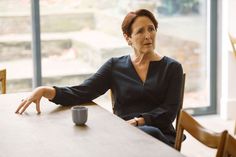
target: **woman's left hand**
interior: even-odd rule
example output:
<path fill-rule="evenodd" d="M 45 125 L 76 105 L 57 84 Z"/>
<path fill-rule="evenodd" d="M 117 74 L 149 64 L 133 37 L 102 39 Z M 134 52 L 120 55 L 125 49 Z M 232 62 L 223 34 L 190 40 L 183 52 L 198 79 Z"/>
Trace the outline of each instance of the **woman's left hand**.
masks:
<path fill-rule="evenodd" d="M 134 126 L 137 126 L 137 123 L 135 119 L 131 119 L 127 121 L 128 123 Z"/>
<path fill-rule="evenodd" d="M 145 121 L 143 117 L 137 117 L 139 118 L 134 118 L 127 121 L 128 123 L 134 126 L 140 126 L 145 124 Z"/>

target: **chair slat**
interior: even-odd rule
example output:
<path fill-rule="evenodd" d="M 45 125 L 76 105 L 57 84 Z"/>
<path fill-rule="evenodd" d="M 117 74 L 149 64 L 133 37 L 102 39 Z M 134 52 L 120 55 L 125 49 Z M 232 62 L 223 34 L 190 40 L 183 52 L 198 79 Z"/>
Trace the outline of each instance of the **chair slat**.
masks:
<path fill-rule="evenodd" d="M 0 76 L 1 88 L 1 92 L 2 94 L 6 94 L 6 69 L 2 69 L 1 71 L 0 69 Z"/>
<path fill-rule="evenodd" d="M 212 131 L 205 128 L 199 123 L 191 116 L 186 112 L 182 110 L 180 114 L 179 121 L 177 129 L 177 134 L 175 144 L 175 148 L 180 151 L 181 149 L 183 133 L 184 129 L 185 130 L 193 136 L 193 137 L 206 146 L 210 147 L 211 148 L 217 149 L 217 152 L 216 157 L 222 157 L 223 153 L 224 143 L 227 135 L 227 131 L 226 130 L 220 133 L 217 133 Z"/>

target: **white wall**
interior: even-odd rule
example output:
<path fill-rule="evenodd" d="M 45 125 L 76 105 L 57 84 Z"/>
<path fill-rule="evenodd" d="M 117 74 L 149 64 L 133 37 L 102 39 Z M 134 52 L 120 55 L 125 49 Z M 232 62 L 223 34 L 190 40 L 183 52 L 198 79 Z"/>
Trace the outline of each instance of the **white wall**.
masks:
<path fill-rule="evenodd" d="M 218 7 L 219 7 L 218 18 L 218 73 L 218 110 L 222 118 L 227 119 L 236 119 L 236 58 L 232 52 L 232 48 L 230 44 L 228 33 L 232 33 L 236 38 L 236 12 L 234 8 L 236 8 L 236 1 L 234 0 L 219 0 Z"/>

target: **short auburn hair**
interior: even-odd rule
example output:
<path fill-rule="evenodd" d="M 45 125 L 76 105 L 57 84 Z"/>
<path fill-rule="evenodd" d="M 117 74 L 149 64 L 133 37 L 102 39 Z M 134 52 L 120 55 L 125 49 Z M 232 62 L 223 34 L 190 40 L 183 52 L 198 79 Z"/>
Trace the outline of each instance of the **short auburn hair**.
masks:
<path fill-rule="evenodd" d="M 153 14 L 149 11 L 145 9 L 140 9 L 138 10 L 133 12 L 133 11 L 128 13 L 125 17 L 122 23 L 122 28 L 123 34 L 125 34 L 129 37 L 131 37 L 132 31 L 131 26 L 132 28 L 132 25 L 138 16 L 139 17 L 144 16 L 149 18 L 152 22 L 154 24 L 156 31 L 158 27 L 158 23 L 156 19 Z"/>

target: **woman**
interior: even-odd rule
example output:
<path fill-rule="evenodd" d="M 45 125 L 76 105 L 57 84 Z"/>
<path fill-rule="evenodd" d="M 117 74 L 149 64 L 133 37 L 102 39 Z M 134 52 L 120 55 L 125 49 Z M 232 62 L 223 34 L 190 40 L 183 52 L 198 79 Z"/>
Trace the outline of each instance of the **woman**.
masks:
<path fill-rule="evenodd" d="M 174 145 L 175 135 L 175 131 L 172 125 L 177 113 L 183 72 L 181 64 L 170 58 L 159 54 L 154 51 L 155 47 L 158 23 L 152 13 L 145 9 L 141 9 L 134 12 L 128 13 L 122 24 L 122 29 L 124 37 L 129 45 L 133 48 L 134 52 L 132 55 L 128 55 L 116 58 L 112 58 L 105 63 L 96 73 L 80 85 L 71 87 L 48 87 L 44 86 L 36 88 L 28 98 L 22 101 L 22 102 L 17 109 L 16 112 L 22 114 L 31 103 L 35 102 L 37 112 L 40 113 L 40 99 L 44 97 L 57 104 L 64 105 L 76 105 L 88 102 L 103 94 L 109 89 L 111 89 L 113 93 L 115 102 L 113 109 L 114 113 L 125 120 L 132 125 L 137 127 L 156 138 L 170 145 Z"/>

